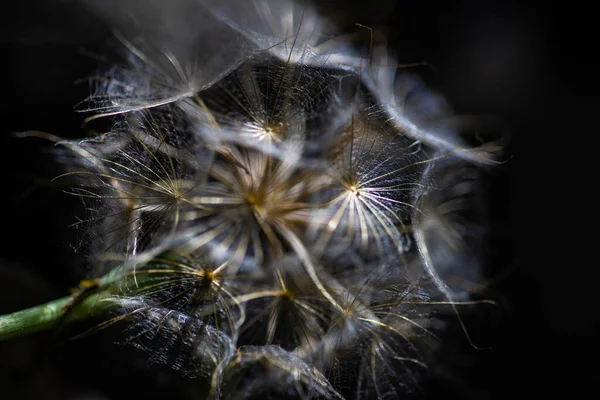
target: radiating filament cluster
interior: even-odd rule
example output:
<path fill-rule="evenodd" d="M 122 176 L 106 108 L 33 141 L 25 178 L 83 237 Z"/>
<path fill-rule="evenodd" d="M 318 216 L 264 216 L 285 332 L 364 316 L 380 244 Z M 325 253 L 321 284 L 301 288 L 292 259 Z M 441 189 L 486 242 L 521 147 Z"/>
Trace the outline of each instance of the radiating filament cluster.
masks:
<path fill-rule="evenodd" d="M 434 206 L 464 208 L 470 188 L 449 199 L 439 197 L 448 193 L 438 183 L 446 168 L 488 162 L 480 148 L 462 148 L 459 141 L 414 123 L 388 94 L 393 92 L 384 76 L 389 66 L 379 68 L 374 60 L 322 45 L 321 19 L 312 11 L 289 2 L 254 1 L 252 10 L 265 25 L 245 25 L 230 11 L 203 10 L 228 36 L 238 38 L 239 55 L 218 60 L 226 74 L 202 81 L 207 64 L 186 63 L 203 55 L 183 56 L 162 46 L 149 46 L 124 35 L 118 36 L 129 52 L 129 66 L 108 72 L 85 104 L 91 119 L 111 120 L 112 128 L 101 136 L 64 144 L 76 156 L 67 175 L 75 180 L 70 192 L 84 199 L 90 213 L 75 224 L 85 229 L 85 244 L 101 274 L 118 269 L 120 278 L 113 284 L 112 298 L 120 307 L 101 327 L 124 322 L 127 341 L 147 351 L 152 362 L 165 363 L 188 375 L 209 382 L 211 396 L 224 399 L 273 398 L 389 399 L 418 390 L 447 322 L 453 319 L 460 303 L 441 273 L 464 267 L 453 258 L 436 256 L 449 248 L 437 239 L 452 228 L 451 220 L 431 236 L 431 215 L 445 217 Z"/>

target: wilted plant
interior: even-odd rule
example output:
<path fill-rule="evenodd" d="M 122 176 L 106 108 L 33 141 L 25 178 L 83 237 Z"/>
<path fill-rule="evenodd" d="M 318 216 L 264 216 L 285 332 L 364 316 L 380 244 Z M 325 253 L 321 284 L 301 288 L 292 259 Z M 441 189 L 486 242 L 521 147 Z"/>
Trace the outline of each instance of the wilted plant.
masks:
<path fill-rule="evenodd" d="M 91 119 L 110 118 L 114 128 L 97 137 L 59 143 L 75 156 L 61 179 L 72 179 L 71 193 L 83 199 L 90 213 L 75 224 L 85 229 L 84 244 L 98 268 L 76 296 L 0 318 L 0 338 L 15 336 L 22 325 L 31 331 L 52 327 L 61 317 L 67 322 L 93 315 L 107 316 L 93 331 L 124 321 L 126 340 L 147 351 L 152 362 L 164 363 L 188 375 L 208 378 L 213 397 L 232 399 L 265 395 L 269 398 L 399 398 L 418 387 L 448 322 L 463 323 L 458 308 L 478 303 L 469 299 L 470 284 L 456 286 L 444 278 L 449 274 L 478 278 L 479 260 L 470 250 L 466 237 L 482 238 L 472 230 L 481 222 L 468 217 L 477 188 L 478 166 L 494 162 L 490 143 L 470 147 L 449 129 L 437 124 L 442 103 L 432 95 L 425 98 L 413 119 L 399 99 L 407 81 L 395 81 L 392 56 L 372 47 L 366 58 L 341 41 L 323 41 L 324 22 L 311 10 L 289 2 L 176 2 L 167 10 L 154 0 L 143 7 L 128 1 L 122 8 L 135 14 L 137 26 L 131 25 L 122 9 L 111 2 L 87 2 L 110 20 L 128 52 L 128 65 L 113 68 L 94 82 L 94 93 L 82 104 Z M 176 17 L 206 22 L 196 33 L 184 32 Z M 226 42 L 205 36 L 207 30 L 230 41 Z M 148 30 L 160 19 L 162 30 Z"/>

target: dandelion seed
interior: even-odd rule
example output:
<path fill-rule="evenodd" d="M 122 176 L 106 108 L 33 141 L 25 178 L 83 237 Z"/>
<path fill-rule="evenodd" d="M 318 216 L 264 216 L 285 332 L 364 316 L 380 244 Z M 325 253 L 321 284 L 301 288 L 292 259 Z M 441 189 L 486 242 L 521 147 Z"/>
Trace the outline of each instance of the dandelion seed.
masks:
<path fill-rule="evenodd" d="M 110 251 L 122 259 L 133 256 L 172 235 L 185 222 L 183 216 L 191 206 L 186 196 L 203 178 L 198 174 L 201 163 L 189 154 L 190 141 L 187 142 L 188 149 L 183 148 L 179 142 L 179 132 L 168 131 L 180 129 L 177 117 L 170 113 L 162 115 L 157 110 L 143 114 L 142 118 L 133 120 L 133 126 L 123 133 L 110 135 L 120 144 L 115 148 L 105 149 L 106 140 L 93 145 L 93 152 L 76 144 L 70 144 L 81 156 L 93 161 L 92 168 L 86 171 L 75 171 L 62 175 L 76 177 L 83 181 L 68 192 L 90 203 L 95 216 L 77 222 L 74 226 L 87 226 L 89 240 L 93 242 L 97 254 L 105 254 Z M 196 155 L 204 153 L 207 159 L 210 155 L 209 151 L 197 147 Z"/>
<path fill-rule="evenodd" d="M 482 260 L 486 258 L 489 227 L 488 211 L 485 207 L 484 190 L 480 187 L 484 178 L 483 172 L 464 162 L 449 158 L 429 170 L 425 178 L 435 182 L 435 186 L 422 191 L 419 197 L 419 207 L 424 211 L 419 215 L 414 215 L 414 222 L 420 233 L 420 245 L 431 260 L 431 264 L 456 297 L 458 299 L 466 299 L 482 281 L 482 277 L 489 275 L 483 269 Z"/>
<path fill-rule="evenodd" d="M 419 390 L 423 375 L 427 373 L 427 363 L 433 345 L 438 339 L 437 332 L 442 332 L 442 327 L 432 324 L 442 294 L 431 282 L 427 275 L 416 265 L 399 268 L 397 262 L 368 269 L 367 276 L 359 280 L 349 275 L 346 290 L 340 303 L 342 307 L 331 320 L 328 330 L 321 342 L 321 346 L 315 353 L 316 363 L 329 371 L 328 376 L 340 382 L 358 382 L 358 387 L 353 385 L 349 390 L 360 398 L 384 398 L 388 396 L 396 398 L 415 390 Z M 410 273 L 416 277 L 410 278 Z M 352 286 L 349 281 L 355 282 Z"/>
<path fill-rule="evenodd" d="M 409 138 L 422 143 L 433 149 L 441 150 L 460 158 L 476 164 L 493 164 L 498 163 L 493 155 L 481 148 L 471 147 L 458 137 L 454 131 L 432 121 L 419 121 L 420 114 L 411 115 L 405 111 L 404 102 L 407 87 L 401 87 L 414 80 L 397 80 L 397 69 L 389 67 L 398 64 L 394 56 L 386 49 L 379 47 L 373 50 L 373 61 L 368 69 L 361 70 L 361 81 L 367 90 L 367 98 L 372 97 L 377 104 L 381 105 L 389 123 L 396 128 L 399 133 Z M 439 97 L 431 93 L 426 96 L 426 99 L 439 104 Z"/>
<path fill-rule="evenodd" d="M 294 351 L 297 355 L 315 349 L 323 336 L 325 332 L 324 328 L 331 317 L 331 305 L 321 294 L 318 289 L 305 273 L 302 267 L 293 256 L 288 256 L 279 262 L 283 265 L 275 267 L 272 279 L 277 283 L 269 282 L 269 290 L 255 292 L 240 297 L 239 301 L 248 302 L 247 309 L 247 319 L 243 327 L 241 340 L 248 344 L 276 344 L 289 351 Z"/>
<path fill-rule="evenodd" d="M 236 338 L 245 317 L 244 305 L 235 301 L 236 294 L 243 287 L 239 281 L 228 275 L 226 263 L 216 266 L 207 258 L 198 254 L 188 255 L 170 252 L 155 258 L 147 264 L 132 266 L 119 272 L 120 277 L 109 288 L 114 293 L 106 300 L 120 305 L 117 315 L 96 326 L 93 330 L 103 329 L 123 321 L 128 323 L 125 331 L 126 341 L 149 353 L 151 363 L 164 363 L 190 376 L 208 376 L 233 351 Z"/>
<path fill-rule="evenodd" d="M 330 246 L 335 246 L 334 241 L 344 241 L 365 253 L 384 255 L 390 247 L 395 254 L 406 252 L 409 247 L 408 236 L 401 234 L 405 230 L 405 225 L 415 208 L 411 201 L 411 195 L 420 184 L 418 180 L 419 172 L 429 160 L 423 158 L 423 154 L 415 143 L 384 131 L 384 126 L 378 127 L 375 121 L 369 120 L 367 116 L 355 115 L 342 136 L 342 140 L 333 155 L 331 176 L 334 184 L 320 195 L 326 198 L 326 207 L 316 213 L 311 222 L 316 242 L 314 250 L 317 255 L 323 254 Z"/>
<path fill-rule="evenodd" d="M 83 4 L 106 21 L 126 50 L 126 65 L 112 67 L 101 79 L 93 79 L 94 94 L 85 101 L 83 111 L 96 113 L 92 118 L 124 114 L 174 103 L 192 96 L 198 91 L 210 86 L 220 79 L 256 50 L 244 37 L 216 18 L 211 10 L 212 5 L 205 1 L 173 0 L 166 10 L 162 1 L 150 0 L 141 4 L 135 1 L 109 1 L 82 0 Z M 216 36 L 220 37 L 217 41 L 207 39 Z"/>
<path fill-rule="evenodd" d="M 216 398 L 239 399 L 249 399 L 259 395 L 267 398 L 306 399 L 314 398 L 337 399 L 344 399 L 334 389 L 324 376 L 315 368 L 303 362 L 303 360 L 277 346 L 246 346 L 239 349 L 237 355 L 233 358 L 218 371 L 213 380 L 213 390 Z"/>
<path fill-rule="evenodd" d="M 250 268 L 254 270 L 270 259 L 279 257 L 283 251 L 282 230 L 293 230 L 300 221 L 304 211 L 312 206 L 304 201 L 309 194 L 321 187 L 321 178 L 310 171 L 298 169 L 288 162 L 275 160 L 269 156 L 252 150 L 239 151 L 232 149 L 232 153 L 243 168 L 226 160 L 214 164 L 209 173 L 211 180 L 191 196 L 191 202 L 200 208 L 196 216 L 196 227 L 183 234 L 188 237 L 186 247 L 193 249 L 207 247 L 219 258 L 224 257 L 238 267 Z"/>
<path fill-rule="evenodd" d="M 321 152 L 328 147 L 337 129 L 348 117 L 347 108 L 351 99 L 343 95 L 347 75 L 338 70 L 327 70 L 279 60 L 263 52 L 246 61 L 229 75 L 210 88 L 200 92 L 182 105 L 197 128 L 196 132 L 208 143 L 223 144 L 236 144 L 256 149 L 280 158 L 297 158 Z"/>

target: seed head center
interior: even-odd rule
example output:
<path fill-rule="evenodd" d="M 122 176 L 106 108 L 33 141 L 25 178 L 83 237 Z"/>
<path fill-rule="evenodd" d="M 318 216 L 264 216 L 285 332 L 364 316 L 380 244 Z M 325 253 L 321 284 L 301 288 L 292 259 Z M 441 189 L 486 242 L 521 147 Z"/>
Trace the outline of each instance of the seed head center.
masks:
<path fill-rule="evenodd" d="M 268 208 L 266 204 L 264 196 L 258 195 L 254 193 L 250 193 L 245 196 L 245 201 L 247 205 L 252 211 L 255 215 L 259 215 L 262 218 L 266 218 L 268 212 Z"/>
<path fill-rule="evenodd" d="M 248 205 L 253 208 L 257 208 L 262 202 L 259 199 L 254 193 L 250 193 L 246 195 L 245 200 Z"/>

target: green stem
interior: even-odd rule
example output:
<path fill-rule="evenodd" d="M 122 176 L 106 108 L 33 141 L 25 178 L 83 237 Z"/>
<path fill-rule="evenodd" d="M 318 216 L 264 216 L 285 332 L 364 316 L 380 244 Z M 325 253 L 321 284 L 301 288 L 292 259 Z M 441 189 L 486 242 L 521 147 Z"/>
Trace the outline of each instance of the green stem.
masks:
<path fill-rule="evenodd" d="M 68 296 L 48 303 L 6 315 L 0 317 L 0 341 L 22 336 L 46 330 L 52 328 L 64 313 L 65 307 L 70 301 L 73 296 Z"/>
<path fill-rule="evenodd" d="M 58 299 L 53 301 L 9 314 L 0 316 L 0 342 L 6 340 L 31 334 L 51 329 L 55 327 L 68 312 L 70 322 L 86 319 L 96 314 L 105 312 L 117 306 L 115 302 L 109 300 L 109 291 L 104 289 L 109 288 L 116 278 L 116 274 L 110 273 L 99 280 L 99 291 L 88 294 L 78 293 Z"/>
<path fill-rule="evenodd" d="M 120 268 L 116 268 L 96 281 L 82 281 L 82 288 L 77 293 L 43 304 L 9 314 L 0 316 L 0 342 L 9 339 L 27 335 L 51 329 L 67 318 L 69 323 L 84 320 L 98 314 L 102 314 L 120 306 L 112 295 L 119 290 L 119 283 L 124 283 L 132 279 L 143 286 L 147 284 L 152 284 L 152 274 L 143 274 L 138 282 L 130 272 L 125 272 Z"/>
<path fill-rule="evenodd" d="M 56 325 L 70 308 L 69 305 L 73 303 L 76 299 L 76 295 L 71 295 L 40 305 L 6 315 L 0 316 L 0 341 L 31 334 L 51 329 Z M 70 321 L 75 321 L 85 319 L 98 313 L 106 311 L 111 308 L 115 307 L 115 303 L 107 301 L 104 294 L 92 294 L 84 299 L 78 306 L 71 310 L 69 315 Z"/>

